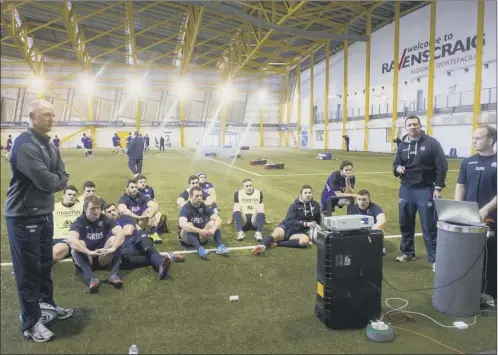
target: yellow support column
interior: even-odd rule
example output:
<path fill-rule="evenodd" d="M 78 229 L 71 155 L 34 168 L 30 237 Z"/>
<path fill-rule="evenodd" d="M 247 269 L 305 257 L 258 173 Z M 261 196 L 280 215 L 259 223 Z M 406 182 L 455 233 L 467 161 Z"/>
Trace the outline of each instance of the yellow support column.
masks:
<path fill-rule="evenodd" d="M 302 131 L 301 126 L 301 63 L 299 63 L 297 67 L 296 79 L 297 81 L 297 135 L 296 148 L 300 148 L 301 134 Z"/>
<path fill-rule="evenodd" d="M 365 64 L 366 68 L 365 75 L 365 109 L 364 132 L 364 151 L 369 151 L 369 130 L 370 98 L 370 78 L 371 72 L 370 68 L 371 56 L 371 20 L 372 16 L 370 11 L 367 16 L 366 30 L 366 34 L 369 38 L 366 44 L 366 53 Z"/>
<path fill-rule="evenodd" d="M 399 40 L 400 26 L 399 27 L 400 20 L 400 2 L 395 2 L 395 18 L 394 49 L 394 64 L 393 87 L 393 102 L 391 136 L 391 151 L 395 150 L 394 149 L 394 144 L 393 140 L 396 135 L 396 123 L 398 116 L 398 87 L 399 65 Z"/>
<path fill-rule="evenodd" d="M 286 96 L 290 99 L 287 103 L 287 110 L 286 115 L 287 113 L 286 121 L 287 125 L 290 125 L 291 114 L 291 110 L 293 105 L 292 98 L 290 83 L 290 74 L 288 71 L 286 78 L 286 89 L 287 94 Z M 285 134 L 281 133 L 284 135 L 285 145 L 287 148 L 289 145 L 289 131 L 287 130 Z"/>
<path fill-rule="evenodd" d="M 476 58 L 474 90 L 473 120 L 472 123 L 473 131 L 478 128 L 479 122 L 478 123 L 479 116 L 481 112 L 481 100 L 482 78 L 483 45 L 484 21 L 485 2 L 483 0 L 479 0 L 478 3 L 477 33 Z M 477 152 L 472 148 L 472 155 Z"/>
<path fill-rule="evenodd" d="M 434 91 L 435 69 L 435 54 L 436 20 L 436 11 L 437 1 L 430 2 L 430 26 L 429 49 L 429 69 L 428 80 L 427 113 L 426 132 L 428 135 L 432 135 L 432 126 L 431 121 L 433 117 L 434 111 Z"/>
<path fill-rule="evenodd" d="M 324 125 L 324 148 L 328 150 L 328 137 L 329 139 L 328 133 L 329 111 L 329 66 L 330 46 L 329 41 L 327 41 L 325 49 L 325 92 Z"/>
<path fill-rule="evenodd" d="M 344 76 L 343 98 L 342 119 L 342 134 L 341 138 L 342 144 L 342 150 L 346 150 L 346 144 L 343 138 L 346 134 L 346 126 L 348 118 L 347 100 L 348 98 L 348 40 L 344 40 L 344 47 L 343 51 L 344 57 L 344 70 L 343 68 Z M 348 34 L 348 29 L 346 24 L 345 34 Z"/>
<path fill-rule="evenodd" d="M 279 75 L 279 89 L 280 87 L 279 94 L 279 125 L 280 127 L 283 123 L 284 111 L 284 107 L 285 89 L 283 88 L 283 84 L 282 75 Z M 281 148 L 282 144 L 282 132 L 280 129 L 279 134 L 279 145 Z"/>
<path fill-rule="evenodd" d="M 310 57 L 310 90 L 309 101 L 310 99 L 309 106 L 309 116 L 310 114 L 309 120 L 308 141 L 308 147 L 311 148 L 312 139 L 313 135 L 314 113 L 314 53 L 312 53 Z"/>
<path fill-rule="evenodd" d="M 180 132 L 180 144 L 181 148 L 184 148 L 184 125 L 183 127 L 185 115 L 184 114 L 184 100 L 182 99 L 180 99 L 179 104 Z"/>
<path fill-rule="evenodd" d="M 94 122 L 93 100 L 93 97 L 90 93 L 90 95 L 88 98 L 88 113 L 89 119 L 92 123 L 90 127 L 90 135 L 92 139 L 93 144 L 93 148 L 96 148 L 96 132 Z"/>
<path fill-rule="evenodd" d="M 259 129 L 260 147 L 262 147 L 264 146 L 263 125 L 263 105 L 264 103 L 260 100 L 259 106 L 260 104 L 259 114 L 260 112 Z M 260 74 L 260 87 L 261 93 L 263 90 L 263 71 L 261 71 Z"/>

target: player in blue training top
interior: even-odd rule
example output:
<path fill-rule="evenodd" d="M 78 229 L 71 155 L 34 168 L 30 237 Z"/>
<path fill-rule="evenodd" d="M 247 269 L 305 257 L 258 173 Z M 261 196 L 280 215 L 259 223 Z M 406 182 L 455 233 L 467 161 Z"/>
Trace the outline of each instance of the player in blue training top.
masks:
<path fill-rule="evenodd" d="M 83 135 L 81 139 L 85 153 L 85 157 L 88 159 L 93 157 L 93 143 L 92 138 L 83 133 Z"/>
<path fill-rule="evenodd" d="M 125 151 L 121 145 L 121 139 L 117 133 L 116 132 L 112 138 L 113 148 L 113 154 L 118 154 L 119 149 L 121 149 L 121 150 L 124 155 Z"/>
<path fill-rule="evenodd" d="M 277 246 L 299 248 L 305 248 L 309 245 L 310 239 L 308 235 L 310 227 L 319 228 L 321 221 L 321 217 L 320 206 L 317 202 L 313 200 L 313 191 L 311 186 L 307 185 L 303 185 L 300 192 L 300 195 L 288 209 L 286 217 L 278 226 L 271 235 L 264 238 L 263 243 L 255 247 L 252 251 L 252 255 L 259 255 L 264 252 L 267 248 Z"/>
<path fill-rule="evenodd" d="M 137 183 L 138 191 L 149 198 L 149 200 L 150 200 L 157 204 L 157 202 L 155 199 L 155 194 L 154 190 L 151 186 L 147 185 L 147 180 L 145 176 L 144 175 L 140 175 L 136 177 Z M 164 233 L 169 233 L 169 231 L 166 214 L 160 213 L 160 220 L 158 225 L 161 226 Z M 159 209 L 159 204 L 158 207 Z"/>
<path fill-rule="evenodd" d="M 323 213 L 325 213 L 327 208 L 326 206 L 328 198 L 335 197 L 342 197 L 340 196 L 349 197 L 354 197 L 355 178 L 352 173 L 353 167 L 353 163 L 348 161 L 342 161 L 340 165 L 340 169 L 332 173 L 327 180 L 321 195 L 321 208 Z M 342 202 L 344 200 L 334 201 L 334 206 L 343 207 L 346 202 Z"/>
<path fill-rule="evenodd" d="M 154 241 L 156 243 L 162 243 L 162 239 L 158 236 L 166 231 L 164 229 L 166 223 L 166 219 L 159 211 L 159 207 L 156 202 L 152 201 L 145 195 L 138 191 L 138 187 L 136 179 L 129 179 L 127 182 L 126 192 L 120 197 L 118 205 L 118 209 L 121 214 L 127 215 L 133 217 L 137 222 L 141 229 L 145 230 L 149 229 L 150 236 Z"/>
<path fill-rule="evenodd" d="M 56 134 L 53 140 L 54 145 L 58 148 L 60 148 L 60 140 L 58 136 Z"/>
<path fill-rule="evenodd" d="M 204 192 L 208 193 L 211 198 L 212 202 L 212 203 L 211 207 L 216 210 L 214 211 L 218 214 L 220 210 L 218 208 L 216 202 L 217 198 L 215 189 L 213 184 L 212 183 L 207 181 L 207 174 L 204 172 L 200 172 L 196 175 L 199 179 L 199 186 Z"/>
<path fill-rule="evenodd" d="M 70 228 L 67 240 L 70 245 L 72 255 L 75 266 L 81 270 L 89 284 L 90 294 L 99 292 L 100 282 L 93 273 L 93 269 L 107 266 L 111 263 L 111 275 L 107 282 L 117 288 L 122 287 L 123 283 L 119 275 L 119 269 L 121 261 L 121 246 L 126 238 L 123 230 L 113 219 L 109 218 L 102 213 L 100 203 L 100 199 L 93 195 L 86 198 L 84 202 L 84 214 L 77 218 Z"/>
<path fill-rule="evenodd" d="M 132 268 L 136 267 L 152 265 L 158 273 L 161 280 L 166 279 L 168 275 L 168 271 L 173 261 L 183 261 L 184 258 L 182 254 L 168 253 L 163 257 L 155 248 L 153 240 L 144 232 L 140 228 L 136 223 L 135 219 L 126 215 L 121 215 L 114 204 L 107 204 L 104 209 L 106 216 L 115 220 L 123 228 L 125 235 L 125 241 L 122 247 L 122 259 L 124 266 Z"/>
<path fill-rule="evenodd" d="M 5 150 L 5 157 L 8 162 L 9 160 L 9 155 L 12 148 L 13 142 L 12 137 L 13 136 L 9 135 L 6 143 Z"/>
<path fill-rule="evenodd" d="M 151 151 L 150 148 L 150 138 L 147 133 L 146 135 L 145 133 L 144 140 L 144 150 L 145 152 L 149 152 Z"/>
<path fill-rule="evenodd" d="M 132 134 L 130 131 L 128 137 L 127 135 L 126 143 L 126 147 L 128 148 L 131 142 L 133 137 L 132 138 Z"/>
<path fill-rule="evenodd" d="M 190 195 L 189 193 L 192 187 L 199 187 L 199 178 L 195 175 L 191 175 L 188 179 L 189 187 L 182 192 L 177 199 L 177 204 L 180 209 L 182 207 L 188 202 Z M 212 197 L 206 192 L 201 189 L 202 193 L 202 198 L 205 205 L 212 208 L 215 213 L 218 214 L 218 211 Z"/>
<path fill-rule="evenodd" d="M 216 254 L 221 255 L 228 255 L 228 249 L 223 243 L 220 228 L 222 222 L 219 216 L 203 202 L 203 193 L 199 186 L 193 186 L 189 192 L 190 200 L 180 209 L 179 224 L 179 238 L 182 244 L 192 246 L 197 250 L 200 257 L 204 258 L 208 255 L 208 251 L 202 246 L 206 244 L 211 235 L 216 243 Z"/>
<path fill-rule="evenodd" d="M 472 143 L 474 150 L 478 153 L 463 160 L 460 169 L 455 192 L 455 200 L 462 201 L 476 202 L 478 205 L 481 222 L 486 223 L 490 231 L 486 240 L 486 251 L 484 254 L 484 269 L 481 289 L 482 295 L 481 302 L 489 307 L 495 305 L 494 301 L 497 297 L 497 220 L 497 154 L 494 149 L 497 139 L 497 129 L 488 125 L 483 125 L 474 131 Z"/>

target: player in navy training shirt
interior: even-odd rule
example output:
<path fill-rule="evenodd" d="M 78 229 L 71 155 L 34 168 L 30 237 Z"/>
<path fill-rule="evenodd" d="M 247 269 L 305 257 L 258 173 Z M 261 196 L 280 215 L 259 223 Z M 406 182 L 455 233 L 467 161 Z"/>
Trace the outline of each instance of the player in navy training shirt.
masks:
<path fill-rule="evenodd" d="M 13 136 L 9 135 L 6 144 L 5 148 L 6 154 L 5 152 L 5 157 L 8 162 L 9 159 L 9 155 L 12 148 L 13 142 L 12 137 Z"/>
<path fill-rule="evenodd" d="M 60 140 L 56 134 L 53 140 L 54 145 L 58 148 L 60 148 Z"/>
<path fill-rule="evenodd" d="M 497 139 L 497 132 L 495 128 L 487 125 L 483 125 L 474 131 L 472 143 L 476 154 L 463 160 L 461 166 L 457 182 L 455 193 L 455 200 L 477 202 L 479 209 L 479 214 L 482 222 L 487 224 L 489 228 L 489 237 L 486 242 L 486 251 L 485 255 L 483 279 L 481 291 L 483 294 L 483 303 L 490 304 L 491 298 L 497 299 L 497 242 L 496 229 L 497 217 L 497 154 L 493 148 Z"/>
<path fill-rule="evenodd" d="M 159 233 L 164 233 L 164 225 L 166 221 L 165 219 L 159 211 L 159 206 L 155 202 L 150 200 L 147 196 L 138 191 L 138 187 L 136 179 L 128 179 L 127 184 L 126 191 L 119 200 L 118 207 L 120 213 L 130 216 L 137 220 L 138 225 L 144 230 L 150 229 L 150 236 L 154 241 L 156 243 L 162 243 L 162 239 L 159 237 Z"/>
<path fill-rule="evenodd" d="M 172 261 L 184 261 L 183 255 L 172 253 L 168 253 L 163 257 L 156 249 L 153 241 L 136 223 L 135 219 L 126 215 L 121 215 L 114 204 L 107 204 L 104 209 L 106 216 L 115 220 L 123 228 L 125 235 L 125 241 L 122 247 L 122 260 L 125 265 L 129 267 L 135 267 L 152 265 L 158 273 L 161 280 L 166 279 Z"/>
<path fill-rule="evenodd" d="M 119 149 L 121 149 L 121 150 L 124 155 L 125 151 L 121 145 L 121 139 L 117 133 L 116 132 L 112 138 L 113 148 L 113 154 L 118 154 Z"/>
<path fill-rule="evenodd" d="M 157 204 L 157 202 L 155 199 L 155 194 L 154 190 L 151 186 L 147 185 L 147 180 L 145 176 L 144 175 L 140 175 L 136 177 L 137 183 L 138 191 L 149 198 L 149 200 L 150 200 Z M 160 232 L 168 233 L 170 231 L 169 230 L 167 222 L 167 217 L 164 213 L 160 213 L 160 220 L 158 224 Z"/>
<path fill-rule="evenodd" d="M 81 140 L 85 152 L 85 156 L 87 159 L 93 157 L 93 145 L 92 138 L 87 136 L 86 135 L 84 132 Z"/>
<path fill-rule="evenodd" d="M 353 168 L 353 164 L 348 161 L 342 161 L 340 165 L 340 169 L 332 173 L 327 180 L 321 195 L 321 208 L 324 213 L 326 210 L 326 204 L 328 199 L 332 197 L 338 196 L 338 197 L 342 196 L 347 197 L 354 196 L 355 178 L 352 173 Z M 343 206 L 342 200 L 336 202 L 339 208 Z"/>
<path fill-rule="evenodd" d="M 86 198 L 84 202 L 84 214 L 76 219 L 76 221 L 71 225 L 67 240 L 70 245 L 74 263 L 83 273 L 89 284 L 90 294 L 99 292 L 100 282 L 93 273 L 92 268 L 106 267 L 111 263 L 111 275 L 107 282 L 117 288 L 122 287 L 123 283 L 119 276 L 119 269 L 121 261 L 121 246 L 126 238 L 123 229 L 113 219 L 109 218 L 102 213 L 99 197 L 93 195 Z"/>
<path fill-rule="evenodd" d="M 191 175 L 188 179 L 189 187 L 182 192 L 177 199 L 177 204 L 180 208 L 184 206 L 188 201 L 190 197 L 189 193 L 191 188 L 195 187 L 199 187 L 199 178 L 195 175 Z M 201 189 L 202 193 L 202 199 L 205 204 L 209 207 L 213 209 L 216 214 L 218 214 L 218 210 L 216 209 L 216 205 L 213 200 L 211 196 L 206 192 Z"/>
<path fill-rule="evenodd" d="M 190 200 L 180 209 L 179 224 L 179 238 L 182 244 L 194 246 L 200 257 L 205 258 L 209 252 L 202 246 L 206 243 L 210 236 L 212 236 L 217 246 L 216 250 L 216 254 L 221 255 L 228 255 L 228 249 L 222 242 L 220 227 L 222 222 L 219 216 L 203 202 L 203 193 L 199 186 L 193 186 L 189 192 Z"/>

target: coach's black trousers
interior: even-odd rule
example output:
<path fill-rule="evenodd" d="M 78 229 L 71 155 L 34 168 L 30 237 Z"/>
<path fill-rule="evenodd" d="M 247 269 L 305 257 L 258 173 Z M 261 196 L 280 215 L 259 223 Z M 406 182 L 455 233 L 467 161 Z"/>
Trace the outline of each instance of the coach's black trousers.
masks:
<path fill-rule="evenodd" d="M 22 331 L 31 328 L 39 319 L 41 315 L 39 302 L 45 302 L 54 305 L 53 296 L 53 283 L 51 277 L 52 260 L 53 218 L 51 214 L 41 216 L 6 218 L 6 224 L 18 294 L 22 316 Z"/>
<path fill-rule="evenodd" d="M 133 174 L 141 174 L 142 172 L 142 168 L 143 160 L 141 159 L 129 159 L 128 164 L 129 168 Z"/>

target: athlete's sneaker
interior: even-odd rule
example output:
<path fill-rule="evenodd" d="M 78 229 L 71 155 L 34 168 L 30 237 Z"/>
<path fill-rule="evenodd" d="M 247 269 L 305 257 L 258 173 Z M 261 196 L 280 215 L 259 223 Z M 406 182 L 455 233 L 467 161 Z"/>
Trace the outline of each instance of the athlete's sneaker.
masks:
<path fill-rule="evenodd" d="M 229 254 L 229 250 L 223 243 L 216 248 L 216 254 L 226 256 Z"/>
<path fill-rule="evenodd" d="M 89 283 L 89 289 L 90 293 L 94 294 L 99 292 L 100 285 L 100 281 L 96 278 L 92 278 Z"/>
<path fill-rule="evenodd" d="M 239 231 L 237 236 L 237 240 L 240 241 L 244 240 L 245 238 L 245 233 L 243 231 Z"/>
<path fill-rule="evenodd" d="M 262 241 L 263 239 L 262 233 L 260 231 L 256 231 L 254 235 L 254 238 L 258 241 Z"/>
<path fill-rule="evenodd" d="M 150 237 L 153 241 L 155 244 L 159 244 L 163 242 L 162 237 L 161 239 L 157 233 L 154 233 L 150 235 Z"/>
<path fill-rule="evenodd" d="M 254 255 L 260 255 L 265 252 L 267 248 L 266 247 L 266 246 L 262 244 L 257 246 L 250 252 Z"/>
<path fill-rule="evenodd" d="M 435 272 L 436 270 L 436 263 L 431 263 L 432 271 Z"/>
<path fill-rule="evenodd" d="M 414 256 L 409 255 L 405 254 L 403 254 L 401 255 L 397 257 L 396 256 L 396 261 L 399 262 L 405 262 L 410 261 L 414 259 Z"/>
<path fill-rule="evenodd" d="M 169 253 L 170 255 L 171 260 L 174 262 L 184 262 L 185 260 L 184 256 L 185 255 L 172 252 L 173 253 Z"/>
<path fill-rule="evenodd" d="M 61 320 L 67 319 L 73 315 L 74 311 L 73 309 L 65 309 L 59 306 L 54 306 L 51 304 L 44 302 L 40 302 L 40 308 L 43 310 L 49 310 L 55 313 L 56 313 L 56 319 Z"/>
<path fill-rule="evenodd" d="M 109 284 L 115 287 L 114 288 L 118 289 L 122 287 L 123 286 L 123 282 L 119 276 L 115 274 L 114 274 L 110 276 L 108 280 L 108 284 Z"/>
<path fill-rule="evenodd" d="M 209 253 L 209 251 L 208 251 L 203 247 L 201 247 L 198 249 L 198 253 L 201 258 L 206 258 Z"/>
<path fill-rule="evenodd" d="M 162 215 L 158 224 L 158 231 L 160 232 L 169 233 L 169 230 L 167 221 L 167 217 L 166 215 Z"/>
<path fill-rule="evenodd" d="M 495 308 L 496 306 L 496 304 L 494 298 L 488 294 L 482 293 L 481 296 L 481 306 L 487 308 Z"/>
<path fill-rule="evenodd" d="M 25 338 L 30 338 L 36 342 L 45 342 L 49 341 L 55 337 L 54 333 L 53 333 L 46 327 L 43 324 L 41 320 L 39 320 L 34 326 L 29 329 L 25 330 L 23 334 Z"/>
<path fill-rule="evenodd" d="M 386 250 L 387 249 L 383 248 L 383 256 L 386 256 L 387 255 Z"/>
<path fill-rule="evenodd" d="M 168 275 L 168 271 L 171 265 L 172 261 L 169 254 L 168 256 L 168 254 L 164 256 L 162 263 L 159 268 L 159 279 L 162 280 L 166 279 Z"/>

